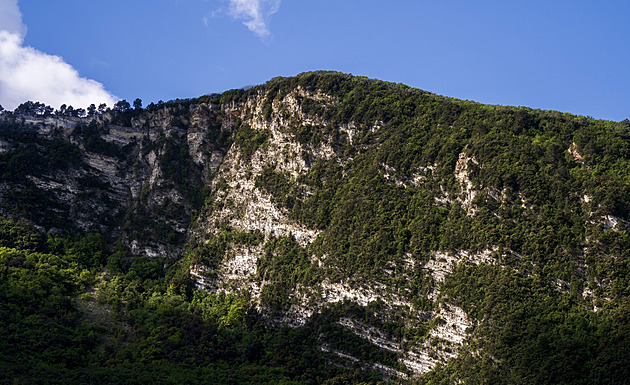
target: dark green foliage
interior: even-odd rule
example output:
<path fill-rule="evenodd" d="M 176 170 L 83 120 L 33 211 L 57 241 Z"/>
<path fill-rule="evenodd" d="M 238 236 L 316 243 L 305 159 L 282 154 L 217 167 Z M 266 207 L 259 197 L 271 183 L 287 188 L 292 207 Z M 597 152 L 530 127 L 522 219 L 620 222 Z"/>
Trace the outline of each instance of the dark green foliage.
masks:
<path fill-rule="evenodd" d="M 283 175 L 277 172 L 267 165 L 257 177 L 256 182 L 256 187 L 260 188 L 268 192 L 272 197 L 274 203 L 281 207 L 285 207 L 291 209 L 295 204 L 295 198 L 299 193 L 296 185 Z"/>
<path fill-rule="evenodd" d="M 228 105 L 232 103 L 243 101 L 244 97 L 248 94 L 248 92 L 241 89 L 231 89 L 233 90 L 229 90 L 222 93 L 219 99 L 219 103 L 224 105 Z"/>
<path fill-rule="evenodd" d="M 150 190 L 146 185 L 126 215 L 121 238 L 159 239 L 187 250 L 182 261 L 132 256 L 121 244 L 109 252 L 103 237 L 96 235 L 55 237 L 27 229 L 22 223 L 0 220 L 0 380 L 4 382 L 217 383 L 348 383 L 376 380 L 368 366 L 379 362 L 405 372 L 394 353 L 381 349 L 343 328 L 338 321 L 345 317 L 378 329 L 404 348 L 426 342 L 436 321 L 415 313 L 437 311 L 440 300 L 462 307 L 472 321 L 471 337 L 458 358 L 417 380 L 427 383 L 566 383 L 603 384 L 628 382 L 630 349 L 630 235 L 630 123 L 607 122 L 551 111 L 485 105 L 442 97 L 401 85 L 331 72 L 312 72 L 289 78 L 277 78 L 251 89 L 148 105 L 147 111 L 123 103 L 116 106 L 112 123 L 129 126 L 133 117 L 165 110 L 177 128 L 155 140 L 147 134 L 137 145 L 144 157 L 154 150 L 164 176 L 185 198 L 185 205 L 169 201 L 149 207 Z M 300 226 L 321 231 L 313 243 L 303 247 L 291 236 L 265 238 L 261 232 L 242 233 L 226 227 L 202 236 L 203 244 L 186 243 L 185 235 L 175 231 L 168 217 L 186 223 L 205 202 L 203 216 L 230 203 L 215 199 L 228 183 L 216 181 L 213 196 L 200 187 L 205 177 L 191 158 L 183 126 L 198 103 L 210 103 L 205 149 L 225 153 L 233 143 L 246 163 L 270 141 L 270 130 L 255 130 L 245 122 L 252 113 L 241 108 L 252 97 L 261 97 L 263 119 L 283 119 L 285 134 L 303 147 L 308 171 L 296 178 L 277 171 L 283 159 L 267 160 L 254 185 Z M 0 135 L 10 149 L 0 155 L 0 175 L 11 188 L 3 192 L 3 210 L 50 228 L 73 229 L 64 214 L 73 209 L 50 191 L 40 190 L 29 177 L 83 168 L 79 147 L 61 139 L 42 139 L 32 127 L 8 118 L 1 123 Z M 305 295 L 318 302 L 317 285 L 325 280 L 358 288 L 383 287 L 414 305 L 413 310 L 395 308 L 380 300 L 363 307 L 345 301 L 318 309 L 305 325 L 295 329 L 266 327 L 245 289 L 237 295 L 198 291 L 187 269 L 203 265 L 210 282 L 234 245 L 265 246 L 253 279 L 262 284 L 261 306 L 272 315 L 281 315 Z M 437 252 L 477 252 L 494 249 L 489 259 L 496 264 L 460 264 L 443 285 L 436 303 L 427 298 L 437 284 L 423 266 Z M 77 126 L 74 137 L 88 151 L 122 159 L 132 153 L 103 140 L 104 128 L 95 123 Z M 306 124 L 282 106 L 283 98 L 299 87 L 311 96 L 296 96 L 300 112 L 318 123 Z M 76 181 L 86 195 L 112 187 L 87 174 Z M 308 158 L 324 145 L 335 153 L 332 158 Z M 361 364 L 341 359 L 334 351 L 361 359 Z M 467 201 L 468 186 L 477 194 Z M 42 106 L 25 104 L 27 110 Z"/>
<path fill-rule="evenodd" d="M 49 140 L 31 136 L 32 140 L 19 146 L 19 147 L 4 153 L 0 154 L 0 178 L 12 181 L 22 181 L 26 175 L 32 175 L 37 176 L 56 171 L 64 171 L 81 164 L 81 154 L 79 148 L 75 145 L 64 140 L 58 139 Z M 20 136 L 23 138 L 30 135 L 26 133 Z"/>
<path fill-rule="evenodd" d="M 212 149 L 222 150 L 230 147 L 232 138 L 230 133 L 225 131 L 221 130 L 221 126 L 217 124 L 216 126 L 211 127 L 208 131 L 206 139 L 209 144 L 210 144 Z"/>
<path fill-rule="evenodd" d="M 113 143 L 105 141 L 102 137 L 105 132 L 105 128 L 100 125 L 93 119 L 88 125 L 80 124 L 76 126 L 73 132 L 73 136 L 82 140 L 87 151 L 112 157 L 116 157 L 122 159 L 125 157 L 128 149 L 122 148 Z"/>
<path fill-rule="evenodd" d="M 161 156 L 160 161 L 164 166 L 165 177 L 172 181 L 179 186 L 186 188 L 188 181 L 190 164 L 188 157 L 188 147 L 185 143 L 181 145 L 170 140 L 166 140 L 163 152 Z"/>
<path fill-rule="evenodd" d="M 70 209 L 66 203 L 59 200 L 54 191 L 39 188 L 31 177 L 44 179 L 54 175 L 66 173 L 70 170 L 80 168 L 83 164 L 81 152 L 78 146 L 60 138 L 47 139 L 37 135 L 34 127 L 13 121 L 0 121 L 0 137 L 12 145 L 8 151 L 0 153 L 0 180 L 12 187 L 4 190 L 0 197 L 0 205 L 6 213 L 36 221 L 40 224 L 49 228 L 55 227 L 63 229 L 70 228 L 67 215 Z"/>
<path fill-rule="evenodd" d="M 200 178 L 200 171 L 189 155 L 189 150 L 187 142 L 181 142 L 174 139 L 164 139 L 164 142 L 159 160 L 164 173 L 164 177 L 174 183 L 177 187 L 186 197 L 194 209 L 200 209 L 208 193 L 208 188 L 201 183 Z"/>
<path fill-rule="evenodd" d="M 291 295 L 295 292 L 297 282 L 309 288 L 316 280 L 321 273 L 317 267 L 312 264 L 306 251 L 291 237 L 283 237 L 268 241 L 265 245 L 265 258 L 259 259 L 257 269 L 261 281 L 266 281 L 270 283 L 265 286 L 261 294 L 262 301 L 270 306 L 271 309 L 277 312 L 288 309 Z"/>
<path fill-rule="evenodd" d="M 75 230 L 72 223 L 69 222 L 67 215 L 70 209 L 66 203 L 59 201 L 52 191 L 37 188 L 33 182 L 26 180 L 22 186 L 8 191 L 4 193 L 2 203 L 8 211 L 16 216 L 35 221 L 48 228 L 54 228 Z"/>
<path fill-rule="evenodd" d="M 2 219 L 0 223 L 0 242 L 11 247 L 0 246 L 0 339 L 0 383 L 77 383 L 136 384 L 164 383 L 219 384 L 314 384 L 346 375 L 343 369 L 327 366 L 327 355 L 319 350 L 315 342 L 318 330 L 316 326 L 299 329 L 266 329 L 259 315 L 249 310 L 248 297 L 181 290 L 183 270 L 176 266 L 164 268 L 163 263 L 143 258 L 126 258 L 122 249 L 109 257 L 109 272 L 101 272 L 99 267 L 104 258 L 102 237 L 92 235 L 74 240 L 52 237 L 46 240 L 44 235 L 27 229 L 14 222 Z M 257 234 L 234 234 L 230 239 L 253 244 L 261 241 Z M 354 380 L 369 381 L 370 375 L 357 372 L 353 375 Z M 96 281 L 94 292 L 85 290 Z"/>
<path fill-rule="evenodd" d="M 435 381 L 448 373 L 468 382 L 560 384 L 590 384 L 625 383 L 628 374 L 630 346 L 630 339 L 627 334 L 630 326 L 625 316 L 619 316 L 629 311 L 627 300 L 623 300 L 614 307 L 595 313 L 583 308 L 579 299 L 567 294 L 555 292 L 548 283 L 536 276 L 528 277 L 514 271 L 492 266 L 483 265 L 477 268 L 460 266 L 446 285 L 446 293 L 475 318 L 487 320 L 472 334 L 479 337 L 469 350 L 447 368 L 427 377 Z M 483 360 L 474 357 L 475 348 L 484 352 Z"/>
<path fill-rule="evenodd" d="M 242 156 L 244 161 L 249 161 L 256 150 L 266 142 L 270 135 L 269 130 L 253 130 L 248 124 L 240 124 L 234 140 L 234 144 L 240 147 Z"/>
<path fill-rule="evenodd" d="M 102 237 L 94 235 L 74 240 L 49 237 L 35 231 L 29 230 L 14 222 L 2 219 L 2 228 L 0 254 L 0 317 L 3 321 L 0 325 L 0 382 L 40 378 L 45 381 L 47 373 L 54 373 L 60 369 L 71 370 L 88 365 L 90 361 L 87 355 L 99 338 L 94 335 L 94 331 L 81 323 L 81 318 L 71 298 L 92 283 L 94 273 L 88 269 L 100 266 L 104 257 L 102 253 L 104 245 Z"/>
<path fill-rule="evenodd" d="M 518 276 L 503 277 L 493 297 L 486 293 L 494 287 L 493 274 L 477 279 L 479 293 L 458 292 L 457 300 L 471 305 L 463 308 L 483 324 L 478 331 L 483 356 L 470 355 L 441 372 L 476 383 L 485 381 L 507 383 L 620 383 L 626 374 L 627 339 L 610 340 L 605 334 L 617 335 L 628 328 L 627 320 L 619 315 L 627 299 L 630 282 L 627 228 L 612 232 L 590 218 L 611 215 L 627 220 L 630 213 L 630 141 L 622 123 L 605 122 L 551 111 L 489 106 L 449 99 L 392 84 L 332 73 L 316 74 L 273 80 L 267 84 L 267 98 L 279 99 L 297 85 L 338 97 L 337 102 L 325 107 L 313 100 L 302 99 L 301 111 L 327 120 L 327 127 L 296 128 L 296 139 L 307 144 L 319 132 L 353 122 L 355 129 L 352 147 L 344 137 L 327 134 L 340 158 L 353 157 L 346 164 L 322 160 L 296 182 L 310 187 L 314 194 L 304 198 L 291 180 L 267 167 L 258 177 L 256 186 L 271 194 L 276 204 L 290 209 L 290 216 L 308 227 L 322 229 L 322 233 L 303 255 L 327 256 L 324 276 L 333 281 L 349 279 L 357 284 L 378 281 L 392 287 L 412 289 L 412 298 L 425 297 L 432 283 L 421 271 L 409 279 L 400 277 L 405 253 L 410 253 L 418 265 L 426 261 L 431 251 L 498 249 L 494 257 L 510 271 L 523 271 L 537 278 L 536 294 L 514 294 L 506 289 L 534 291 L 531 281 Z M 281 309 L 287 309 L 286 299 L 297 282 L 308 285 L 309 269 L 298 249 L 282 248 L 268 254 L 258 272 L 278 271 L 266 289 L 265 300 Z M 452 197 L 461 194 L 461 186 L 453 174 L 461 155 L 476 160 L 467 162 L 467 174 L 478 194 L 472 203 L 476 209 L 474 214 Z M 616 302 L 605 313 L 592 313 L 580 294 L 587 278 L 594 288 L 597 305 L 603 307 L 602 295 Z M 460 289 L 474 287 L 457 272 L 448 283 Z M 569 295 L 550 289 L 558 279 L 569 283 Z M 491 273 L 472 267 L 466 269 L 470 275 Z M 480 302 L 494 305 L 485 312 L 479 313 Z M 435 199 L 444 197 L 446 191 L 452 199 L 440 205 Z M 603 361 L 612 368 L 609 372 L 597 369 Z M 431 304 L 418 301 L 419 308 L 431 309 Z M 533 309 L 520 317 L 518 309 Z M 296 267 L 290 271 L 279 267 L 288 265 Z M 485 342 L 486 334 L 498 339 Z M 419 175 L 420 184 L 411 181 Z M 589 268 L 579 267 L 583 260 Z"/>
<path fill-rule="evenodd" d="M 131 122 L 133 118 L 139 115 L 144 111 L 141 107 L 142 103 L 140 99 L 136 99 L 133 103 L 133 109 L 129 102 L 125 100 L 121 100 L 115 103 L 113 109 L 107 111 L 112 115 L 111 123 L 127 127 L 131 126 Z"/>
<path fill-rule="evenodd" d="M 0 247 L 31 251 L 44 251 L 46 248 L 46 237 L 37 231 L 29 230 L 25 221 L 16 222 L 0 216 Z"/>
<path fill-rule="evenodd" d="M 38 102 L 27 101 L 19 105 L 13 112 L 15 114 L 20 114 L 33 116 L 34 115 L 46 116 L 50 116 L 54 110 L 53 108 L 42 103 Z"/>
<path fill-rule="evenodd" d="M 568 263 L 572 253 L 557 256 L 558 247 L 574 252 L 581 247 L 590 230 L 585 226 L 590 205 L 583 205 L 579 199 L 583 194 L 592 195 L 598 215 L 608 214 L 627 219 L 630 188 L 630 141 L 611 123 L 549 111 L 488 106 L 445 98 L 398 85 L 335 73 L 308 73 L 292 78 L 276 78 L 266 85 L 268 97 L 279 98 L 297 86 L 335 96 L 339 99 L 321 111 L 310 111 L 330 120 L 326 127 L 309 127 L 310 135 L 350 122 L 356 127 L 352 146 L 341 136 L 330 135 L 339 157 L 352 156 L 352 161 L 343 166 L 331 161 L 319 161 L 298 182 L 312 187 L 314 194 L 305 200 L 288 179 L 267 167 L 257 179 L 257 186 L 271 193 L 276 203 L 291 210 L 291 216 L 308 226 L 325 230 L 314 246 L 319 253 L 340 258 L 341 276 L 364 272 L 368 277 L 390 261 L 396 265 L 402 253 L 411 252 L 420 256 L 428 251 L 457 249 L 480 250 L 495 244 L 516 251 L 535 261 L 547 263 L 551 254 L 566 261 L 557 260 L 552 263 L 557 268 Z M 435 199 L 446 193 L 459 194 L 460 186 L 452 174 L 461 152 L 476 159 L 466 165 L 474 188 L 482 191 L 473 203 L 478 208 L 476 217 L 471 217 L 459 202 L 437 205 Z M 482 192 L 490 187 L 506 195 L 507 205 Z M 572 145 L 582 155 L 584 164 L 574 160 L 568 150 Z M 524 208 L 514 202 L 522 199 L 532 206 L 530 210 Z M 422 182 L 417 187 L 411 182 L 416 174 Z M 384 173 L 393 174 L 389 183 L 384 181 Z M 376 121 L 382 121 L 379 128 L 371 129 Z M 320 105 L 311 100 L 306 107 Z"/>
<path fill-rule="evenodd" d="M 159 239 L 165 241 L 170 245 L 180 245 L 184 240 L 184 234 L 178 232 L 163 219 L 168 216 L 175 218 L 187 218 L 186 213 L 182 206 L 167 200 L 164 205 L 149 208 L 142 204 L 137 204 L 134 210 L 128 213 L 125 221 L 123 224 L 123 229 L 125 233 L 145 239 Z"/>
<path fill-rule="evenodd" d="M 215 236 L 210 235 L 208 239 L 202 244 L 195 247 L 189 252 L 190 264 L 195 265 L 200 264 L 207 267 L 215 268 L 219 265 L 226 251 L 226 248 L 231 244 L 252 246 L 256 246 L 263 242 L 265 235 L 258 231 L 246 233 L 238 232 L 226 226 L 219 235 Z"/>

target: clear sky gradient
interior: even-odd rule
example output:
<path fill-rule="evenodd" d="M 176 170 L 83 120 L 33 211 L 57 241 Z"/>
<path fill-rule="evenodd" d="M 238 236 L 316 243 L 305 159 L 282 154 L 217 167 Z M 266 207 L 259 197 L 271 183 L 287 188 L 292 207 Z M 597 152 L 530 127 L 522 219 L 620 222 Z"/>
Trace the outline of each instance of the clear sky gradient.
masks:
<path fill-rule="evenodd" d="M 527 1 L 444 1 L 274 0 L 186 0 L 32 1 L 20 0 L 18 4 L 26 30 L 23 44 L 48 54 L 60 56 L 84 77 L 98 81 L 114 96 L 130 101 L 139 97 L 147 104 L 152 101 L 191 97 L 262 83 L 275 76 L 289 76 L 312 70 L 334 70 L 405 84 L 443 95 L 492 104 L 513 105 L 556 110 L 618 121 L 630 117 L 630 1 L 533 0 Z"/>

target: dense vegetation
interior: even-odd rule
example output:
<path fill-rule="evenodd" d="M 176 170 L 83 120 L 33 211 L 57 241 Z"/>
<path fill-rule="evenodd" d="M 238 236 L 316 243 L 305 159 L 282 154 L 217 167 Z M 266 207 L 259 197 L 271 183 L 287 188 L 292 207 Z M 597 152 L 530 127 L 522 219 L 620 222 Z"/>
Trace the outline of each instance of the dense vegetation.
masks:
<path fill-rule="evenodd" d="M 75 238 L 62 238 L 31 230 L 10 220 L 2 219 L 0 223 L 0 292 L 0 382 L 9 384 L 44 383 L 118 383 L 122 384 L 181 383 L 253 383 L 333 383 L 370 380 L 370 373 L 329 368 L 324 353 L 316 349 L 314 325 L 303 329 L 266 329 L 259 315 L 250 310 L 246 298 L 196 290 L 178 265 L 165 268 L 161 262 L 126 255 L 122 252 L 107 253 L 103 236 L 92 234 Z"/>
<path fill-rule="evenodd" d="M 410 254 L 421 264 L 434 251 L 495 249 L 494 258 L 500 266 L 461 267 L 447 280 L 442 299 L 461 305 L 471 317 L 482 322 L 473 335 L 479 337 L 468 354 L 427 377 L 431 382 L 449 382 L 459 378 L 474 383 L 620 383 L 628 376 L 630 343 L 626 335 L 630 324 L 627 317 L 630 282 L 628 219 L 630 196 L 630 139 L 627 122 L 607 122 L 550 111 L 490 106 L 444 98 L 402 86 L 338 74 L 320 73 L 272 81 L 266 86 L 268 102 L 281 99 L 298 86 L 315 92 L 322 91 L 337 98 L 335 103 L 322 107 L 322 103 L 304 98 L 301 111 L 321 118 L 322 127 L 294 125 L 295 140 L 313 145 L 330 140 L 341 158 L 352 162 L 321 161 L 296 181 L 267 167 L 258 177 L 256 185 L 272 194 L 275 203 L 288 209 L 293 219 L 324 231 L 307 250 L 294 247 L 269 255 L 261 265 L 266 280 L 273 273 L 278 278 L 266 287 L 270 304 L 290 297 L 297 284 L 312 286 L 318 277 L 357 282 L 384 282 L 388 287 L 406 288 L 417 309 L 434 310 L 436 304 L 425 300 L 433 282 L 421 270 L 410 276 L 403 276 L 404 257 Z M 468 207 L 458 199 L 436 205 L 436 198 L 456 197 L 462 188 L 453 173 L 461 154 L 466 154 L 468 174 L 478 194 Z M 402 318 L 392 327 L 396 338 L 423 333 L 423 328 L 409 330 Z M 301 256 L 313 254 L 327 257 L 324 271 Z M 331 127 L 342 127 L 352 121 L 353 142 L 340 131 L 331 135 Z M 621 218 L 613 231 L 603 222 L 603 217 Z M 399 183 L 383 183 L 384 173 L 393 173 Z M 300 187 L 306 185 L 315 193 L 304 199 Z M 594 297 L 582 297 L 586 288 L 594 291 Z M 421 183 L 410 182 L 419 176 Z"/>
<path fill-rule="evenodd" d="M 318 72 L 276 79 L 252 89 L 143 106 L 122 101 L 111 110 L 91 108 L 86 112 L 63 108 L 55 116 L 101 116 L 74 128 L 70 142 L 51 135 L 45 138 L 18 119 L 22 115 L 52 116 L 53 110 L 37 103 L 27 102 L 2 122 L 0 139 L 12 143 L 11 149 L 0 153 L 0 178 L 3 183 L 0 228 L 0 382 L 8 383 L 308 383 L 378 382 L 380 374 L 372 371 L 376 362 L 409 374 L 393 351 L 379 348 L 339 325 L 341 316 L 361 321 L 405 347 L 427 342 L 438 319 L 418 315 L 437 311 L 442 302 L 460 306 L 473 321 L 468 342 L 457 358 L 414 380 L 420 383 L 549 383 L 596 384 L 625 383 L 630 373 L 630 122 L 603 121 L 552 111 L 484 105 L 447 98 L 399 85 L 336 73 Z M 300 245 L 293 236 L 266 236 L 260 231 L 240 232 L 223 224 L 200 240 L 175 230 L 171 222 L 186 223 L 231 203 L 217 198 L 228 185 L 219 181 L 212 192 L 204 182 L 209 178 L 192 159 L 184 131 L 191 111 L 199 104 L 231 106 L 207 113 L 214 118 L 206 137 L 209 152 L 235 146 L 246 164 L 271 141 L 271 129 L 257 130 L 247 123 L 254 113 L 243 107 L 255 96 L 263 99 L 260 119 L 285 122 L 284 133 L 306 148 L 328 145 L 336 155 L 331 158 L 307 158 L 309 171 L 295 178 L 275 166 L 283 159 L 271 159 L 252 180 L 292 221 L 321 232 L 312 244 Z M 40 178 L 75 172 L 82 195 L 99 197 L 106 206 L 113 187 L 92 175 L 81 151 L 124 161 L 131 172 L 141 167 L 128 160 L 154 152 L 165 182 L 181 195 L 183 202 L 148 206 L 153 192 L 144 184 L 137 200 L 124 212 L 108 219 L 114 232 L 79 232 L 69 220 L 77 208 L 34 183 Z M 188 273 L 190 267 L 205 266 L 211 280 L 233 244 L 263 249 L 254 279 L 265 284 L 259 295 L 266 314 L 261 315 L 249 292 L 223 293 L 198 290 Z M 380 300 L 363 307 L 347 300 L 319 309 L 303 327 L 289 329 L 269 320 L 288 311 L 302 293 L 316 303 L 317 287 L 324 281 L 361 287 L 381 285 L 411 303 L 411 308 L 396 308 Z M 489 251 L 492 263 L 461 264 L 447 277 L 436 300 L 429 299 L 437 284 L 423 266 L 437 253 Z M 103 139 L 109 123 L 124 126 L 162 112 L 168 113 L 174 134 L 149 136 L 148 122 L 137 141 L 125 146 Z M 152 258 L 130 253 L 129 239 L 161 239 L 181 250 L 182 259 Z M 282 104 L 294 94 L 301 114 L 316 123 L 307 124 Z M 463 169 L 471 185 L 465 185 L 455 171 Z M 345 359 L 332 351 L 343 352 L 357 361 Z"/>
<path fill-rule="evenodd" d="M 554 112 L 487 106 L 443 98 L 395 85 L 335 74 L 309 74 L 272 83 L 270 95 L 298 85 L 330 91 L 341 99 L 322 113 L 328 125 L 340 125 L 351 120 L 357 128 L 353 146 L 341 138 L 335 143 L 344 155 L 353 159 L 344 166 L 334 161 L 321 162 L 297 182 L 312 186 L 316 194 L 307 199 L 299 199 L 289 180 L 271 170 L 261 174 L 259 184 L 290 209 L 295 219 L 325 231 L 313 247 L 331 256 L 349 259 L 342 264 L 350 272 L 360 272 L 368 268 L 378 268 L 410 251 L 419 256 L 431 250 L 480 250 L 494 245 L 520 254 L 540 269 L 552 264 L 551 274 L 567 280 L 576 279 L 575 259 L 590 237 L 602 240 L 602 244 L 589 245 L 598 249 L 597 256 L 610 253 L 610 246 L 621 252 L 626 241 L 626 232 L 605 232 L 604 225 L 588 222 L 593 215 L 628 218 L 630 197 L 630 138 L 622 129 L 624 125 Z M 479 192 L 474 200 L 475 214 L 471 216 L 459 201 L 437 206 L 435 198 L 443 195 L 440 186 L 455 196 L 459 187 L 453 173 L 460 152 L 475 157 L 476 163 L 468 162 L 472 183 Z M 411 180 L 413 174 L 420 174 L 423 183 L 406 186 L 383 182 L 384 165 L 391 167 L 403 181 Z M 583 160 L 578 162 L 567 150 L 574 143 Z M 622 264 L 617 267 L 618 279 L 627 279 L 629 273 Z M 491 188 L 504 196 L 503 200 L 490 197 Z M 370 129 L 376 120 L 384 125 L 376 131 Z M 616 284 L 619 290 L 630 282 Z M 584 195 L 590 196 L 590 202 L 584 202 Z M 583 258 L 594 258 L 589 251 Z"/>

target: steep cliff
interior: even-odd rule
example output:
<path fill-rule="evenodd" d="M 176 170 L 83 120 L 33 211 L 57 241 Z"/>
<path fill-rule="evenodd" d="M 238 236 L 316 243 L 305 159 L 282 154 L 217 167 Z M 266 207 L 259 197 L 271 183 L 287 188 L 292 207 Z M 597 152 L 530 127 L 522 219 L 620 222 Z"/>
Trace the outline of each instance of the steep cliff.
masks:
<path fill-rule="evenodd" d="M 619 334 L 627 325 L 617 317 L 628 307 L 628 219 L 630 196 L 630 142 L 624 125 L 549 111 L 489 106 L 446 98 L 407 87 L 334 73 L 311 73 L 292 78 L 277 78 L 259 87 L 90 118 L 47 117 L 4 115 L 0 143 L 0 207 L 5 216 L 27 219 L 39 229 L 60 234 L 97 232 L 105 235 L 119 252 L 174 264 L 191 279 L 196 289 L 245 299 L 249 311 L 261 317 L 267 327 L 311 330 L 316 349 L 332 366 L 380 372 L 386 379 L 478 382 L 482 378 L 505 378 L 505 382 L 546 378 L 550 381 L 566 377 L 565 361 L 588 366 L 572 369 L 575 379 L 602 379 L 589 368 L 609 364 L 611 353 L 627 351 L 627 336 L 617 340 L 615 349 L 605 346 L 608 337 L 597 329 Z M 606 375 L 619 376 L 621 366 Z"/>

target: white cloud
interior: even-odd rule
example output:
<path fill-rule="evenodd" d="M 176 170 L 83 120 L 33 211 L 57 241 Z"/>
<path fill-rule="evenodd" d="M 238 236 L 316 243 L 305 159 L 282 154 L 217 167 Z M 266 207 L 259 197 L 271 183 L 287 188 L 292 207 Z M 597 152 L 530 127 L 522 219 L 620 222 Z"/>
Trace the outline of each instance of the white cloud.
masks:
<path fill-rule="evenodd" d="M 26 29 L 21 20 L 21 15 L 16 0 L 0 0 L 0 103 L 4 108 L 11 110 L 28 100 L 41 102 L 58 108 L 61 104 L 71 105 L 76 108 L 88 106 L 92 103 L 96 104 L 105 103 L 111 106 L 118 99 L 106 90 L 101 83 L 80 76 L 77 70 L 65 62 L 61 57 L 47 54 L 33 48 L 23 46 L 23 40 Z"/>
<path fill-rule="evenodd" d="M 0 30 L 3 30 L 19 34 L 20 36 L 24 36 L 26 32 L 26 26 L 22 22 L 22 18 L 21 13 L 19 9 L 17 0 L 0 0 Z"/>
<path fill-rule="evenodd" d="M 277 12 L 280 6 L 281 0 L 230 0 L 229 5 L 229 14 L 235 19 L 242 20 L 244 25 L 261 39 L 265 39 L 269 38 L 271 34 L 268 28 L 268 24 L 270 16 Z"/>

